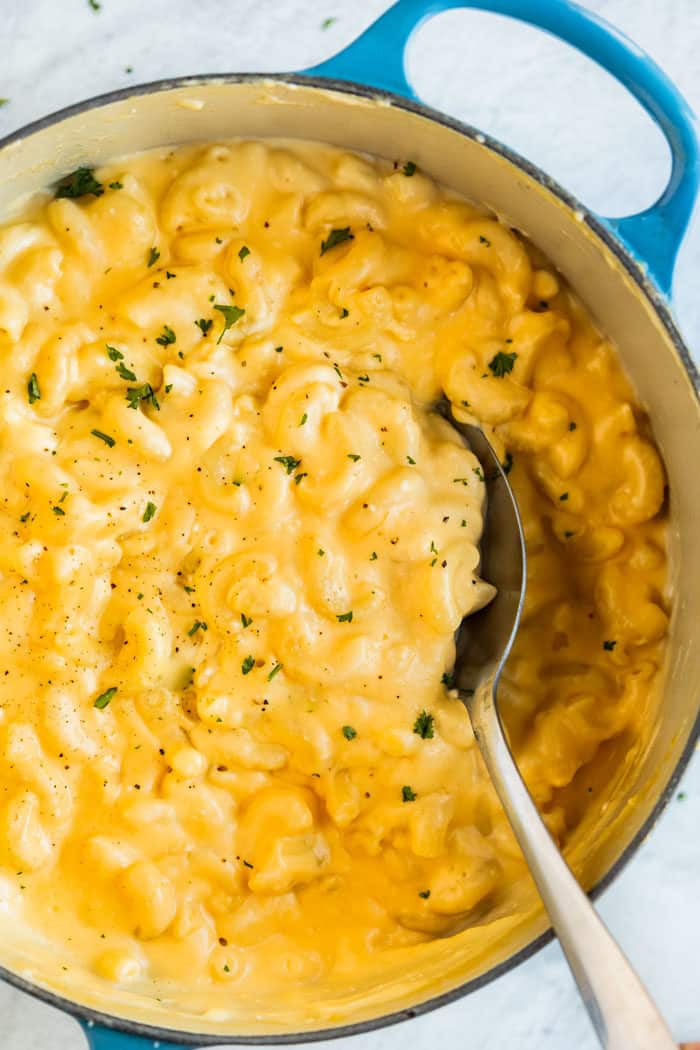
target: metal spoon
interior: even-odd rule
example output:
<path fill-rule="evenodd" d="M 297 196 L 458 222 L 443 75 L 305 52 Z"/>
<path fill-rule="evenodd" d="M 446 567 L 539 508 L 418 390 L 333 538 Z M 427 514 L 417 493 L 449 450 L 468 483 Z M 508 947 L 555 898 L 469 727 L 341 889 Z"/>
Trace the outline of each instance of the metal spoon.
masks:
<path fill-rule="evenodd" d="M 507 743 L 497 706 L 497 690 L 499 678 L 517 633 L 526 589 L 526 556 L 524 536 L 516 500 L 498 457 L 481 429 L 456 421 L 446 401 L 437 408 L 458 431 L 480 461 L 487 490 L 487 516 L 481 544 L 481 576 L 497 587 L 497 595 L 488 606 L 463 620 L 458 632 L 454 683 L 471 719 L 475 736 L 494 786 L 523 853 L 602 1046 L 607 1050 L 678 1050 L 668 1028 L 640 980 L 579 885 L 551 837 L 521 777 Z"/>

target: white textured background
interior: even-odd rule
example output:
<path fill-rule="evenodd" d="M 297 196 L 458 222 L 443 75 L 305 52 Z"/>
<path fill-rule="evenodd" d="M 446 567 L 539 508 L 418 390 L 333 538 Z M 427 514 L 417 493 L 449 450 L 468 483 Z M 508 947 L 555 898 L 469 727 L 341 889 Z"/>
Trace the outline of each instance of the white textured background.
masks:
<path fill-rule="evenodd" d="M 0 136 L 35 118 L 86 97 L 137 82 L 200 72 L 295 70 L 320 62 L 349 42 L 388 5 L 388 0 L 322 0 L 321 4 L 295 0 L 105 0 L 95 12 L 86 0 L 0 0 L 0 97 L 10 100 L 0 108 Z M 494 134 L 540 165 L 596 211 L 614 216 L 632 212 L 650 204 L 663 185 L 670 165 L 661 135 L 635 103 L 605 74 L 564 45 L 508 20 L 474 12 L 454 12 L 436 17 L 413 39 L 409 59 L 412 81 L 425 101 Z M 700 1037 L 698 958 L 700 930 L 700 834 L 700 762 L 696 757 L 685 777 L 680 796 L 672 801 L 649 840 L 601 901 L 599 908 L 658 1001 L 679 1041 Z M 398 1027 L 320 1047 L 354 1050 L 398 1050 L 409 1039 L 414 1050 L 594 1050 L 596 1044 L 556 943 L 522 966 L 467 999 Z M 586 5 L 622 28 L 662 65 L 700 112 L 700 2 L 696 0 L 588 0 Z M 74 1021 L 0 984 L 0 1050 L 84 1050 L 84 1041 Z M 681 254 L 673 296 L 678 318 L 691 349 L 700 347 L 700 223 L 696 222 Z M 321 28 L 326 18 L 336 18 L 330 28 Z M 696 483 L 690 463 L 688 483 Z"/>

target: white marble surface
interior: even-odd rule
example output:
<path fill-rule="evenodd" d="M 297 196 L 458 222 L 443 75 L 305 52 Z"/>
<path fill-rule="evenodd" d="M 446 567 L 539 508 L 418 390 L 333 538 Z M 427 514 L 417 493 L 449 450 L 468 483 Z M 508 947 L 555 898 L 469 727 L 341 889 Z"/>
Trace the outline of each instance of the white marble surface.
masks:
<path fill-rule="evenodd" d="M 0 136 L 58 107 L 126 84 L 186 73 L 243 70 L 293 70 L 320 61 L 345 44 L 387 6 L 387 0 L 324 0 L 320 5 L 297 0 L 105 0 L 97 12 L 84 0 L 0 0 L 0 96 L 11 100 L 0 108 Z M 423 28 L 411 47 L 410 66 L 415 83 L 425 100 L 498 136 L 544 167 L 590 206 L 607 214 L 623 214 L 649 204 L 668 173 L 668 158 L 660 137 L 640 110 L 604 74 L 553 40 L 489 15 L 455 12 L 438 17 Z M 654 994 L 679 1040 L 700 1038 L 700 1005 L 698 998 L 700 762 L 696 756 L 680 787 L 685 796 L 672 801 L 651 837 L 600 903 L 600 910 Z M 534 959 L 469 998 L 402 1026 L 343 1041 L 354 1050 L 396 1050 L 409 1039 L 417 1050 L 572 1050 L 593 1050 L 596 1045 L 557 945 L 551 945 Z M 700 3 L 696 0 L 589 0 L 587 5 L 621 27 L 661 63 L 700 111 Z M 84 1050 L 84 1041 L 74 1021 L 0 984 L 0 1050 Z M 690 346 L 700 346 L 700 223 L 695 224 L 681 254 L 674 298 L 679 319 Z M 331 16 L 337 20 L 326 30 L 320 24 Z"/>

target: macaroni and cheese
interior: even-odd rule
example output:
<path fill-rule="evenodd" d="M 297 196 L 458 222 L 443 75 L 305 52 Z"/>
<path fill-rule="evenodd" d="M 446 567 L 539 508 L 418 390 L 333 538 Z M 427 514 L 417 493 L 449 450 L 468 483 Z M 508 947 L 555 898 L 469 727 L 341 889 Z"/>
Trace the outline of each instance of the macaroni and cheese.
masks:
<path fill-rule="evenodd" d="M 525 866 L 482 765 L 465 710 L 450 689 L 455 629 L 493 593 L 478 571 L 484 484 L 478 462 L 433 407 L 444 392 L 463 418 L 480 421 L 494 441 L 519 498 L 527 537 L 530 576 L 523 625 L 501 687 L 502 706 L 518 763 L 552 833 L 565 844 L 586 807 L 586 770 L 608 740 L 638 731 L 659 669 L 667 620 L 663 468 L 617 356 L 558 275 L 514 230 L 435 184 L 406 157 L 393 164 L 317 144 L 240 141 L 160 150 L 73 173 L 0 230 L 0 478 L 0 904 L 49 945 L 69 975 L 87 971 L 139 995 L 212 1016 L 265 1012 L 294 988 L 351 989 L 371 960 L 409 949 L 418 964 L 427 941 L 485 917 L 525 876 Z"/>

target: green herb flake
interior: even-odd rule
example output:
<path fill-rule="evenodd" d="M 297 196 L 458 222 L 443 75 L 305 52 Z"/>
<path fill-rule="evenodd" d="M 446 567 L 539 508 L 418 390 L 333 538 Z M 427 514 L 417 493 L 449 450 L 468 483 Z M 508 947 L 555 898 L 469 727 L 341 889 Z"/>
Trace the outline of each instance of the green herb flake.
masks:
<path fill-rule="evenodd" d="M 149 269 L 157 262 L 160 257 L 160 251 L 155 247 L 151 247 L 150 251 L 147 264 Z"/>
<path fill-rule="evenodd" d="M 328 251 L 337 246 L 347 241 L 354 239 L 354 237 L 349 226 L 348 227 L 332 229 L 326 239 L 321 243 L 320 254 L 322 256 Z"/>
<path fill-rule="evenodd" d="M 416 800 L 417 795 L 410 786 L 404 785 L 402 788 L 402 798 L 403 802 L 411 802 Z"/>
<path fill-rule="evenodd" d="M 56 516 L 65 516 L 65 511 L 59 505 L 54 505 L 51 509 Z"/>
<path fill-rule="evenodd" d="M 679 791 L 676 797 L 678 801 L 685 801 L 687 797 L 686 793 L 682 791 Z"/>
<path fill-rule="evenodd" d="M 337 17 L 332 16 L 324 19 L 321 24 L 321 30 L 327 30 L 338 21 Z"/>
<path fill-rule="evenodd" d="M 173 384 L 172 383 L 170 384 L 166 384 L 165 389 L 165 393 L 166 395 L 170 393 L 171 392 L 173 388 Z"/>
<path fill-rule="evenodd" d="M 432 739 L 434 736 L 434 716 L 423 709 L 416 718 L 413 727 L 413 732 L 418 735 L 423 739 Z"/>
<path fill-rule="evenodd" d="M 208 631 L 208 627 L 207 622 L 196 620 L 188 632 L 188 637 L 192 637 L 200 630 L 204 632 Z"/>
<path fill-rule="evenodd" d="M 255 661 L 253 655 L 248 655 L 242 662 L 241 666 L 241 670 L 243 675 L 248 675 L 252 670 L 255 665 Z"/>
<path fill-rule="evenodd" d="M 419 897 L 426 900 L 430 898 L 431 892 L 430 890 L 426 890 L 422 891 L 419 891 L 418 894 Z"/>
<path fill-rule="evenodd" d="M 183 588 L 186 593 L 191 594 L 189 593 L 194 593 L 195 589 L 194 587 L 186 585 L 183 585 Z"/>
<path fill-rule="evenodd" d="M 376 551 L 372 551 L 369 560 L 372 561 L 377 560 L 378 556 Z"/>
<path fill-rule="evenodd" d="M 137 377 L 135 373 L 125 366 L 123 361 L 119 361 L 116 366 L 116 371 L 121 378 L 127 381 L 135 382 L 137 381 Z"/>
<path fill-rule="evenodd" d="M 355 462 L 359 461 L 362 457 L 358 454 L 347 454 L 347 458 Z"/>
<path fill-rule="evenodd" d="M 4 107 L 10 103 L 10 99 L 9 98 L 3 97 L 4 98 L 0 98 L 0 108 Z"/>
<path fill-rule="evenodd" d="M 485 246 L 487 247 L 491 247 L 491 241 L 483 235 L 479 235 L 479 242 Z"/>
<path fill-rule="evenodd" d="M 353 619 L 353 611 L 349 611 L 343 614 L 337 614 L 336 618 L 338 622 L 345 622 L 350 623 Z"/>
<path fill-rule="evenodd" d="M 101 440 L 110 447 L 114 447 L 116 443 L 115 439 L 111 436 L 97 429 L 92 429 L 91 434 Z"/>
<path fill-rule="evenodd" d="M 169 325 L 164 324 L 162 333 L 155 340 L 158 344 L 164 347 L 176 343 L 176 335 L 173 329 Z"/>
<path fill-rule="evenodd" d="M 485 482 L 485 478 L 481 467 L 473 468 L 473 472 L 478 479 L 482 482 Z"/>
<path fill-rule="evenodd" d="M 571 421 L 568 426 L 568 430 L 571 432 L 575 431 L 577 429 L 577 425 L 575 421 Z"/>
<path fill-rule="evenodd" d="M 220 343 L 224 335 L 245 313 L 245 309 L 239 307 L 235 305 L 224 305 L 214 304 L 214 308 L 222 314 L 224 318 L 224 326 L 217 341 L 217 345 Z"/>
<path fill-rule="evenodd" d="M 27 384 L 28 400 L 30 405 L 41 399 L 41 393 L 36 373 L 33 371 Z"/>
<path fill-rule="evenodd" d="M 301 464 L 301 459 L 296 459 L 292 456 L 286 455 L 288 456 L 280 456 L 274 457 L 274 461 L 279 463 L 285 467 L 287 475 L 291 475 L 296 468 Z"/>
<path fill-rule="evenodd" d="M 123 189 L 123 185 L 120 181 L 116 180 L 108 184 L 109 188 L 113 190 L 119 190 Z"/>
<path fill-rule="evenodd" d="M 213 325 L 213 320 L 211 319 L 200 318 L 194 322 L 195 324 L 201 331 L 204 336 L 208 335 Z"/>
<path fill-rule="evenodd" d="M 271 670 L 267 676 L 267 681 L 269 682 L 281 671 L 283 667 L 283 663 L 276 663 Z"/>
<path fill-rule="evenodd" d="M 303 478 L 308 476 L 308 472 L 301 472 L 296 474 L 294 478 L 295 484 L 299 485 Z"/>
<path fill-rule="evenodd" d="M 416 462 L 414 458 L 407 454 L 406 458 L 409 465 L 416 465 Z"/>
<path fill-rule="evenodd" d="M 31 511 L 27 511 L 27 512 L 20 516 L 20 522 L 25 523 L 29 519 Z"/>
<path fill-rule="evenodd" d="M 142 517 L 142 522 L 147 523 L 151 521 L 155 515 L 157 510 L 156 506 L 152 501 L 148 501 Z"/>
<path fill-rule="evenodd" d="M 499 351 L 491 360 L 488 365 L 489 368 L 495 377 L 501 378 L 511 372 L 518 355 L 516 352 L 505 352 Z"/>
<path fill-rule="evenodd" d="M 241 622 L 244 629 L 251 625 L 253 622 L 252 618 L 248 617 L 245 613 L 241 613 Z"/>
<path fill-rule="evenodd" d="M 559 497 L 559 501 L 563 502 L 568 501 L 569 497 L 569 493 L 567 492 L 563 492 Z"/>
<path fill-rule="evenodd" d="M 348 315 L 349 317 L 349 311 L 347 308 L 343 307 L 341 310 L 340 315 L 340 319 L 345 319 Z"/>
<path fill-rule="evenodd" d="M 349 741 L 353 739 L 357 736 L 357 732 L 352 726 L 348 725 L 344 725 L 342 728 L 342 732 L 345 739 Z"/>
<path fill-rule="evenodd" d="M 278 346 L 274 348 L 274 352 L 277 353 L 282 353 L 284 348 L 282 347 L 284 346 Z"/>
<path fill-rule="evenodd" d="M 95 178 L 93 169 L 81 167 L 63 178 L 58 182 L 54 195 L 56 199 L 67 198 L 75 199 L 88 195 L 99 197 L 104 193 L 104 186 Z"/>
<path fill-rule="evenodd" d="M 612 652 L 615 648 L 617 643 L 616 640 L 605 640 L 603 643 L 603 650 Z"/>
<path fill-rule="evenodd" d="M 402 174 L 407 177 L 412 177 L 415 173 L 417 169 L 415 162 L 411 161 L 407 161 L 404 165 L 402 169 Z"/>
<path fill-rule="evenodd" d="M 454 679 L 453 672 L 444 672 L 441 677 L 441 682 L 447 689 L 452 688 L 454 683 Z"/>
<path fill-rule="evenodd" d="M 501 464 L 502 471 L 507 476 L 509 475 L 512 469 L 513 465 L 513 457 L 511 453 L 507 451 L 505 459 Z"/>
<path fill-rule="evenodd" d="M 88 0 L 88 5 L 93 11 L 98 12 L 101 10 L 101 3 L 98 2 L 98 0 Z"/>
<path fill-rule="evenodd" d="M 124 354 L 115 347 L 108 344 L 106 344 L 106 351 L 109 358 L 114 362 L 116 362 L 124 358 Z"/>
<path fill-rule="evenodd" d="M 250 256 L 250 249 L 245 245 L 239 250 L 238 255 L 240 260 L 242 263 L 249 254 Z"/>
<path fill-rule="evenodd" d="M 95 700 L 93 706 L 98 709 L 101 710 L 107 707 L 116 694 L 119 689 L 115 686 L 109 688 L 99 695 Z"/>
<path fill-rule="evenodd" d="M 140 405 L 142 401 L 150 402 L 156 410 L 160 410 L 160 406 L 155 393 L 150 384 L 144 383 L 137 387 L 131 387 L 127 388 L 126 397 L 130 408 L 136 410 Z"/>
<path fill-rule="evenodd" d="M 298 425 L 299 427 L 304 426 L 308 419 L 308 416 L 306 412 L 305 411 L 302 416 Z"/>

